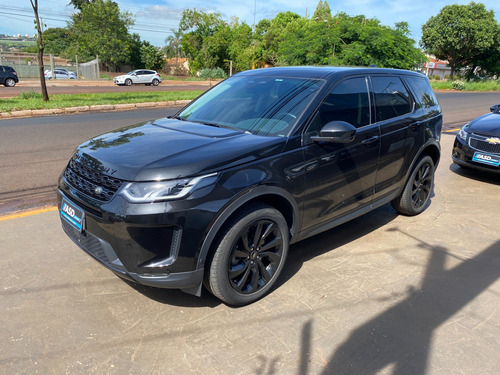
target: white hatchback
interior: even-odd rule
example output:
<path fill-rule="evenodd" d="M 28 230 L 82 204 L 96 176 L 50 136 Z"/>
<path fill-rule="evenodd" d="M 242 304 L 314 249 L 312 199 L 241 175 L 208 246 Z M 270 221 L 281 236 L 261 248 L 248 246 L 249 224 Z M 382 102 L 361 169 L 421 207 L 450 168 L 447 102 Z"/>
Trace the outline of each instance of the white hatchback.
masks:
<path fill-rule="evenodd" d="M 153 70 L 148 70 L 142 69 L 140 70 L 135 70 L 130 72 L 125 75 L 118 76 L 113 79 L 114 84 L 121 85 L 131 86 L 133 84 L 141 84 L 158 86 L 158 84 L 162 82 L 159 73 Z"/>

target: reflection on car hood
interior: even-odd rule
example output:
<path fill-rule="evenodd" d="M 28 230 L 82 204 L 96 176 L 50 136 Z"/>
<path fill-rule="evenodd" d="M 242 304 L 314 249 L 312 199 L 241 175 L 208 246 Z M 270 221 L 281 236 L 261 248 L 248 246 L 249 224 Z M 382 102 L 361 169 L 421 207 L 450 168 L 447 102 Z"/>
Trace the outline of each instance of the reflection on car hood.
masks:
<path fill-rule="evenodd" d="M 220 128 L 190 122 L 167 119 L 161 119 L 116 130 L 91 139 L 78 147 L 75 157 L 93 168 L 118 178 L 130 181 L 147 181 L 188 177 L 217 171 L 281 152 L 287 138 L 258 136 L 232 129 Z"/>
<path fill-rule="evenodd" d="M 473 120 L 469 123 L 468 131 L 477 134 L 487 136 L 493 136 L 500 137 L 500 113 L 489 113 Z"/>
<path fill-rule="evenodd" d="M 115 79 L 123 79 L 127 77 L 131 77 L 132 76 L 123 75 L 119 75 L 121 76 L 116 76 Z"/>

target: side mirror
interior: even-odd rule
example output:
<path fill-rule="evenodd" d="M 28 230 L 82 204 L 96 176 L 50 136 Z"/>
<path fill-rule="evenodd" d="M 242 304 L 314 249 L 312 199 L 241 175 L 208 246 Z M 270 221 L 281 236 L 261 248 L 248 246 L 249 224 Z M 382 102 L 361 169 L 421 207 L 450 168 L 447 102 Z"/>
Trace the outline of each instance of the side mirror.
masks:
<path fill-rule="evenodd" d="M 352 125 L 346 122 L 342 121 L 332 121 L 323 126 L 323 128 L 319 131 L 319 135 L 310 138 L 315 142 L 345 143 L 349 143 L 354 140 L 356 133 L 356 128 Z"/>
<path fill-rule="evenodd" d="M 497 105 L 492 105 L 494 106 L 490 107 L 490 111 L 493 112 L 498 111 L 500 108 L 500 104 L 495 104 Z"/>

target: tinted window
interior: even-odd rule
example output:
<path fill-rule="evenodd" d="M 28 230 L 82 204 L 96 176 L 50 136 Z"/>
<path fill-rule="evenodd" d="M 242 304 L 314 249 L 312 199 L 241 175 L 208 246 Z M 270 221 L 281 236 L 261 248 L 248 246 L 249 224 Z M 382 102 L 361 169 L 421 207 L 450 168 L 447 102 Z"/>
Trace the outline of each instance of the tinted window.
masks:
<path fill-rule="evenodd" d="M 318 131 L 327 123 L 333 121 L 345 121 L 358 128 L 370 124 L 370 107 L 368 91 L 365 77 L 360 77 L 346 80 L 335 86 L 321 105 L 308 131 Z"/>
<path fill-rule="evenodd" d="M 377 122 L 400 116 L 405 114 L 411 112 L 412 108 L 411 101 L 409 94 L 399 77 L 376 77 L 372 77 L 372 82 L 374 91 L 375 99 Z"/>
<path fill-rule="evenodd" d="M 285 136 L 292 129 L 302 112 L 323 83 L 317 80 L 302 78 L 290 78 L 264 77 L 254 76 L 250 77 L 236 76 L 219 84 L 205 94 L 180 113 L 181 117 L 190 121 L 213 124 L 235 128 L 260 135 Z"/>
<path fill-rule="evenodd" d="M 433 91 L 425 77 L 407 77 L 406 79 L 408 80 L 416 95 L 416 100 L 422 107 L 427 108 L 433 107 L 437 105 L 437 100 Z"/>

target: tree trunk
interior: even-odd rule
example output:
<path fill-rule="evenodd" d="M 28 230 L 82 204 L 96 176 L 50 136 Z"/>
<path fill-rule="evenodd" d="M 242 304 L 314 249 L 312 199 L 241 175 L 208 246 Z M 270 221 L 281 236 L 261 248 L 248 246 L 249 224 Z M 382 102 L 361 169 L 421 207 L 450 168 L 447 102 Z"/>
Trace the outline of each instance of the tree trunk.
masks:
<path fill-rule="evenodd" d="M 44 48 L 42 26 L 40 23 L 38 12 L 38 0 L 30 0 L 32 6 L 34 11 L 36 24 L 38 35 L 37 45 L 38 49 L 38 61 L 40 81 L 43 100 L 45 101 L 49 101 L 49 99 L 44 73 L 44 69 L 43 54 Z"/>

